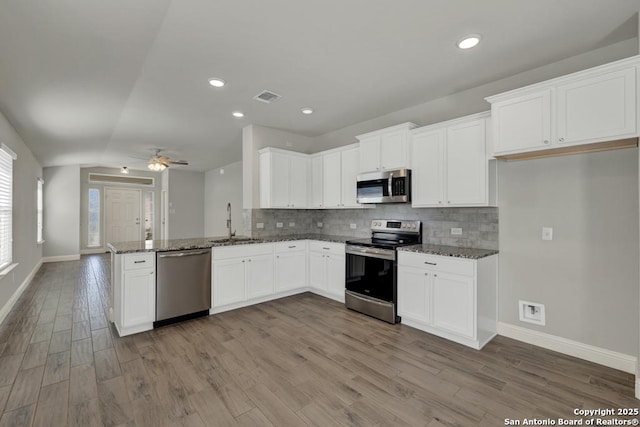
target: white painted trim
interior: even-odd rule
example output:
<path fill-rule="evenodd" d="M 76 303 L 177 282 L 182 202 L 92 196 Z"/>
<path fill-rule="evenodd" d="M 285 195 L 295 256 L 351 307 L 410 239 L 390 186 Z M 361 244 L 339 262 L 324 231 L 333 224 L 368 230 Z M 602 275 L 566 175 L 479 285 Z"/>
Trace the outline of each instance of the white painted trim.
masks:
<path fill-rule="evenodd" d="M 58 262 L 67 261 L 71 261 L 80 260 L 80 254 L 76 254 L 74 255 L 53 256 L 47 257 L 43 257 L 42 260 L 43 263 Z"/>
<path fill-rule="evenodd" d="M 640 377 L 636 376 L 635 389 L 635 395 L 636 399 L 640 399 Z"/>
<path fill-rule="evenodd" d="M 545 333 L 501 322 L 498 322 L 498 334 L 503 336 L 521 341 L 565 354 L 626 372 L 636 374 L 637 358 L 633 356 L 590 345 Z M 638 380 L 637 378 L 636 383 L 636 395 L 638 395 Z"/>
<path fill-rule="evenodd" d="M 84 249 L 80 250 L 80 255 L 93 254 L 100 254 L 109 252 L 109 250 L 101 247 L 99 248 Z"/>
<path fill-rule="evenodd" d="M 0 310 L 0 324 L 3 322 L 15 304 L 18 299 L 27 287 L 31 282 L 42 264 L 42 260 L 40 260 L 10 298 L 7 302 Z"/>

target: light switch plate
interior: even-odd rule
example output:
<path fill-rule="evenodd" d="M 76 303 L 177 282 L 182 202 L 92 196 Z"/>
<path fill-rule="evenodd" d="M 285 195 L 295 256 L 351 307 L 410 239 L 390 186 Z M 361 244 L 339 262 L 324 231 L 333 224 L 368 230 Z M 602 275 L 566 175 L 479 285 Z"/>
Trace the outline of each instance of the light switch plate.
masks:
<path fill-rule="evenodd" d="M 462 235 L 462 228 L 451 228 L 451 235 Z"/>
<path fill-rule="evenodd" d="M 323 223 L 321 222 L 317 222 L 317 228 L 323 228 Z"/>
<path fill-rule="evenodd" d="M 263 229 L 264 227 L 264 223 L 260 222 L 261 223 L 257 223 L 256 226 L 257 229 Z"/>
<path fill-rule="evenodd" d="M 351 223 L 350 225 L 350 229 L 356 229 L 357 227 L 358 226 L 354 223 Z"/>
<path fill-rule="evenodd" d="M 542 240 L 546 240 L 549 241 L 553 240 L 553 228 L 551 227 L 543 227 L 542 230 Z"/>
<path fill-rule="evenodd" d="M 277 222 L 276 225 L 277 228 L 283 228 L 283 223 L 281 222 Z"/>
<path fill-rule="evenodd" d="M 289 222 L 289 227 L 291 228 L 295 227 L 295 222 Z"/>

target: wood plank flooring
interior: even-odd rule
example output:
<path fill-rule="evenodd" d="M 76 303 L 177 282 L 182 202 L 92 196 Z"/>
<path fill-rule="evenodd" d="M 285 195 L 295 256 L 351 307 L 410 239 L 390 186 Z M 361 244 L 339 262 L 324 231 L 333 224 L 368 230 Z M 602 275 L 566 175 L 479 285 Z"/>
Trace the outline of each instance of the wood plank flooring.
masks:
<path fill-rule="evenodd" d="M 390 426 L 505 425 L 505 418 L 573 418 L 574 408 L 637 408 L 640 402 L 632 397 L 634 376 L 499 336 L 479 352 L 401 325 L 390 325 L 345 309 L 340 303 L 307 293 L 119 339 L 107 319 L 110 265 L 107 255 L 91 255 L 78 261 L 44 264 L 0 328 L 0 426 Z"/>

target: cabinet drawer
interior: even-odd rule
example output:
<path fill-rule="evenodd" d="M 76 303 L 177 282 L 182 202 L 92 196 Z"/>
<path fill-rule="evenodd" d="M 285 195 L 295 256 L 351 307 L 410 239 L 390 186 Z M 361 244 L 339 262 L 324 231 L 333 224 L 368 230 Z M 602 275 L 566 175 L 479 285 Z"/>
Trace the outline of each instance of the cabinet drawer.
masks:
<path fill-rule="evenodd" d="M 265 244 L 245 244 L 232 246 L 213 248 L 213 259 L 216 260 L 225 259 L 246 257 L 259 255 L 272 254 L 273 252 L 273 244 L 269 243 Z"/>
<path fill-rule="evenodd" d="M 309 247 L 310 251 L 317 252 L 330 253 L 340 255 L 345 255 L 345 244 L 316 241 L 309 241 Z"/>
<path fill-rule="evenodd" d="M 473 276 L 475 269 L 475 261 L 451 257 L 409 252 L 400 251 L 398 255 L 398 261 L 399 265 L 417 268 L 426 268 L 443 272 L 468 276 Z"/>
<path fill-rule="evenodd" d="M 123 260 L 124 270 L 131 270 L 147 268 L 155 268 L 155 252 L 147 252 L 143 253 L 125 254 Z"/>
<path fill-rule="evenodd" d="M 304 241 L 293 241 L 274 243 L 275 253 L 283 253 L 301 251 L 305 251 L 306 249 L 307 242 L 303 240 Z"/>

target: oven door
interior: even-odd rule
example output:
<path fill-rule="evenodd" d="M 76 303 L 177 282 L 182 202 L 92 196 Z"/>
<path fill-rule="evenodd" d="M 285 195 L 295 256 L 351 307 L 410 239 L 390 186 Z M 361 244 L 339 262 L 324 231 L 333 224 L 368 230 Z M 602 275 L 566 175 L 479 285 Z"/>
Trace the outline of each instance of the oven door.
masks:
<path fill-rule="evenodd" d="M 396 295 L 396 268 L 395 251 L 391 250 L 363 247 L 352 245 L 348 245 L 346 249 L 346 290 L 368 297 L 388 302 L 395 303 Z"/>

